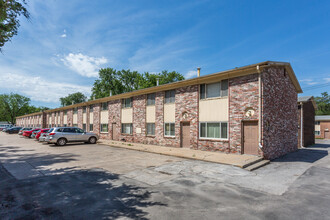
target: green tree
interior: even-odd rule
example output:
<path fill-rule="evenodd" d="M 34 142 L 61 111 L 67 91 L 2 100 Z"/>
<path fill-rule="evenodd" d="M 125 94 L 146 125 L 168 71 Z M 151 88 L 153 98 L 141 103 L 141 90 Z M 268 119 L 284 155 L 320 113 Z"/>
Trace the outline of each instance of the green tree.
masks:
<path fill-rule="evenodd" d="M 18 18 L 21 14 L 22 15 L 28 19 L 29 17 L 29 13 L 25 7 L 26 1 L 24 0 L 20 1 L 14 0 L 0 0 L 0 53 L 2 50 L 2 48 L 5 44 L 8 41 L 15 35 L 17 35 L 18 29 L 20 25 L 20 23 Z"/>
<path fill-rule="evenodd" d="M 330 97 L 328 93 L 327 92 L 323 92 L 320 97 L 315 97 L 316 105 L 317 103 L 317 108 L 316 115 L 330 115 Z"/>
<path fill-rule="evenodd" d="M 136 71 L 124 70 L 118 71 L 109 67 L 104 69 L 100 69 L 99 74 L 99 79 L 95 80 L 92 90 L 91 98 L 101 98 L 109 96 L 111 90 L 113 95 L 115 95 L 140 89 L 156 86 L 158 78 L 160 84 L 165 84 L 182 80 L 184 80 L 184 78 L 180 73 L 173 71 L 172 72 L 164 71 L 155 74 L 146 72 L 143 74 L 141 74 Z"/>
<path fill-rule="evenodd" d="M 64 106 L 75 104 L 79 103 L 84 102 L 88 99 L 87 98 L 84 94 L 80 92 L 76 92 L 76 93 L 69 94 L 68 96 L 60 98 L 61 105 Z"/>
<path fill-rule="evenodd" d="M 17 94 L 12 93 L 10 94 L 1 94 L 0 97 L 0 120 L 2 121 L 6 121 L 9 123 L 15 124 L 16 118 L 18 116 L 20 116 L 30 112 L 29 111 L 30 106 L 29 105 L 30 99 L 27 97 Z"/>

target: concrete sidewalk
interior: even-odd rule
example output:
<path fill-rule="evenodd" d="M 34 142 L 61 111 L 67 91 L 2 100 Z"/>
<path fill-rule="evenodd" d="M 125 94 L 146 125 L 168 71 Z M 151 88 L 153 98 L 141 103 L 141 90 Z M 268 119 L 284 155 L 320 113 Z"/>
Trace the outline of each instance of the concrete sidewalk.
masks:
<path fill-rule="evenodd" d="M 204 161 L 217 163 L 231 165 L 243 168 L 262 160 L 262 158 L 257 156 L 249 155 L 228 154 L 224 153 L 216 152 L 212 152 L 183 148 L 167 147 L 154 145 L 150 145 L 135 143 L 123 142 L 110 140 L 100 139 L 97 143 L 107 145 L 114 147 L 122 148 L 153 153 L 178 157 L 184 158 Z"/>

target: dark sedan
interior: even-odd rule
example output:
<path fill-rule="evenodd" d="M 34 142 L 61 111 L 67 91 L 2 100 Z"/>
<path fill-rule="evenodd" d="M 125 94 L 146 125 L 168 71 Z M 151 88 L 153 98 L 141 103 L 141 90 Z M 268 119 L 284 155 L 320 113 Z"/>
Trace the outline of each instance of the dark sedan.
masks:
<path fill-rule="evenodd" d="M 6 130 L 5 132 L 9 134 L 17 134 L 20 130 L 21 129 L 23 128 L 21 127 L 13 127 L 11 128 Z"/>

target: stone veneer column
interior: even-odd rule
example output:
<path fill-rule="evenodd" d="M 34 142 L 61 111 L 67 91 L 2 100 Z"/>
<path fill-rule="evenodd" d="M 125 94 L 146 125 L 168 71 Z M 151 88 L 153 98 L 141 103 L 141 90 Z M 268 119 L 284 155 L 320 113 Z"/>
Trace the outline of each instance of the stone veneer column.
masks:
<path fill-rule="evenodd" d="M 64 126 L 64 112 L 62 111 L 60 111 L 60 126 Z"/>
<path fill-rule="evenodd" d="M 112 135 L 113 133 L 117 133 L 118 140 L 120 140 L 121 132 L 121 100 L 114 100 L 109 102 L 109 116 L 108 114 L 109 120 L 109 138 L 112 139 L 113 139 Z M 112 126 L 113 123 L 115 123 L 115 131 L 112 131 L 113 127 Z"/>
<path fill-rule="evenodd" d="M 99 135 L 100 135 L 100 114 L 101 104 L 99 103 L 100 104 L 95 104 L 93 108 L 93 132 Z"/>
<path fill-rule="evenodd" d="M 156 93 L 155 102 L 155 109 L 156 113 L 155 124 L 155 135 L 156 143 L 160 145 L 165 145 L 164 134 L 164 92 L 158 92 Z"/>
<path fill-rule="evenodd" d="M 134 142 L 141 143 L 147 143 L 145 142 L 146 136 L 146 95 L 141 95 L 133 98 L 133 134 Z M 137 132 L 137 129 L 140 129 L 140 133 Z"/>
<path fill-rule="evenodd" d="M 55 112 L 50 113 L 52 114 L 52 116 L 51 120 L 52 126 L 55 126 Z"/>
<path fill-rule="evenodd" d="M 231 153 L 242 153 L 242 147 L 241 143 L 242 137 L 242 120 L 258 120 L 259 111 L 258 96 L 259 95 L 258 88 L 258 74 L 249 75 L 230 79 L 229 80 L 229 127 L 230 149 L 227 150 Z M 248 108 L 252 108 L 255 113 L 252 117 L 248 117 L 244 114 Z M 259 148 L 259 155 L 263 154 Z"/>
<path fill-rule="evenodd" d="M 78 107 L 77 120 L 78 127 L 82 129 L 83 127 L 83 111 L 82 107 Z"/>
<path fill-rule="evenodd" d="M 67 112 L 67 126 L 72 127 L 73 125 L 73 109 L 68 109 Z"/>

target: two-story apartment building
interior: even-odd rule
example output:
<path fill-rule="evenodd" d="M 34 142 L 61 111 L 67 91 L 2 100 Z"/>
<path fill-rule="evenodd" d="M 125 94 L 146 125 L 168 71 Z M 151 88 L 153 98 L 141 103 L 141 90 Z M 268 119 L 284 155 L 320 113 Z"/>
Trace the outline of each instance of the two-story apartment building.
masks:
<path fill-rule="evenodd" d="M 297 93 L 303 92 L 289 63 L 267 61 L 256 64 L 176 82 L 130 92 L 63 107 L 23 116 L 17 118 L 17 124 L 23 126 L 41 126 L 45 127 L 64 126 L 76 126 L 99 134 L 101 138 L 131 142 L 214 151 L 238 154 L 248 154 L 259 155 L 270 160 L 297 149 L 298 143 L 298 122 Z"/>

